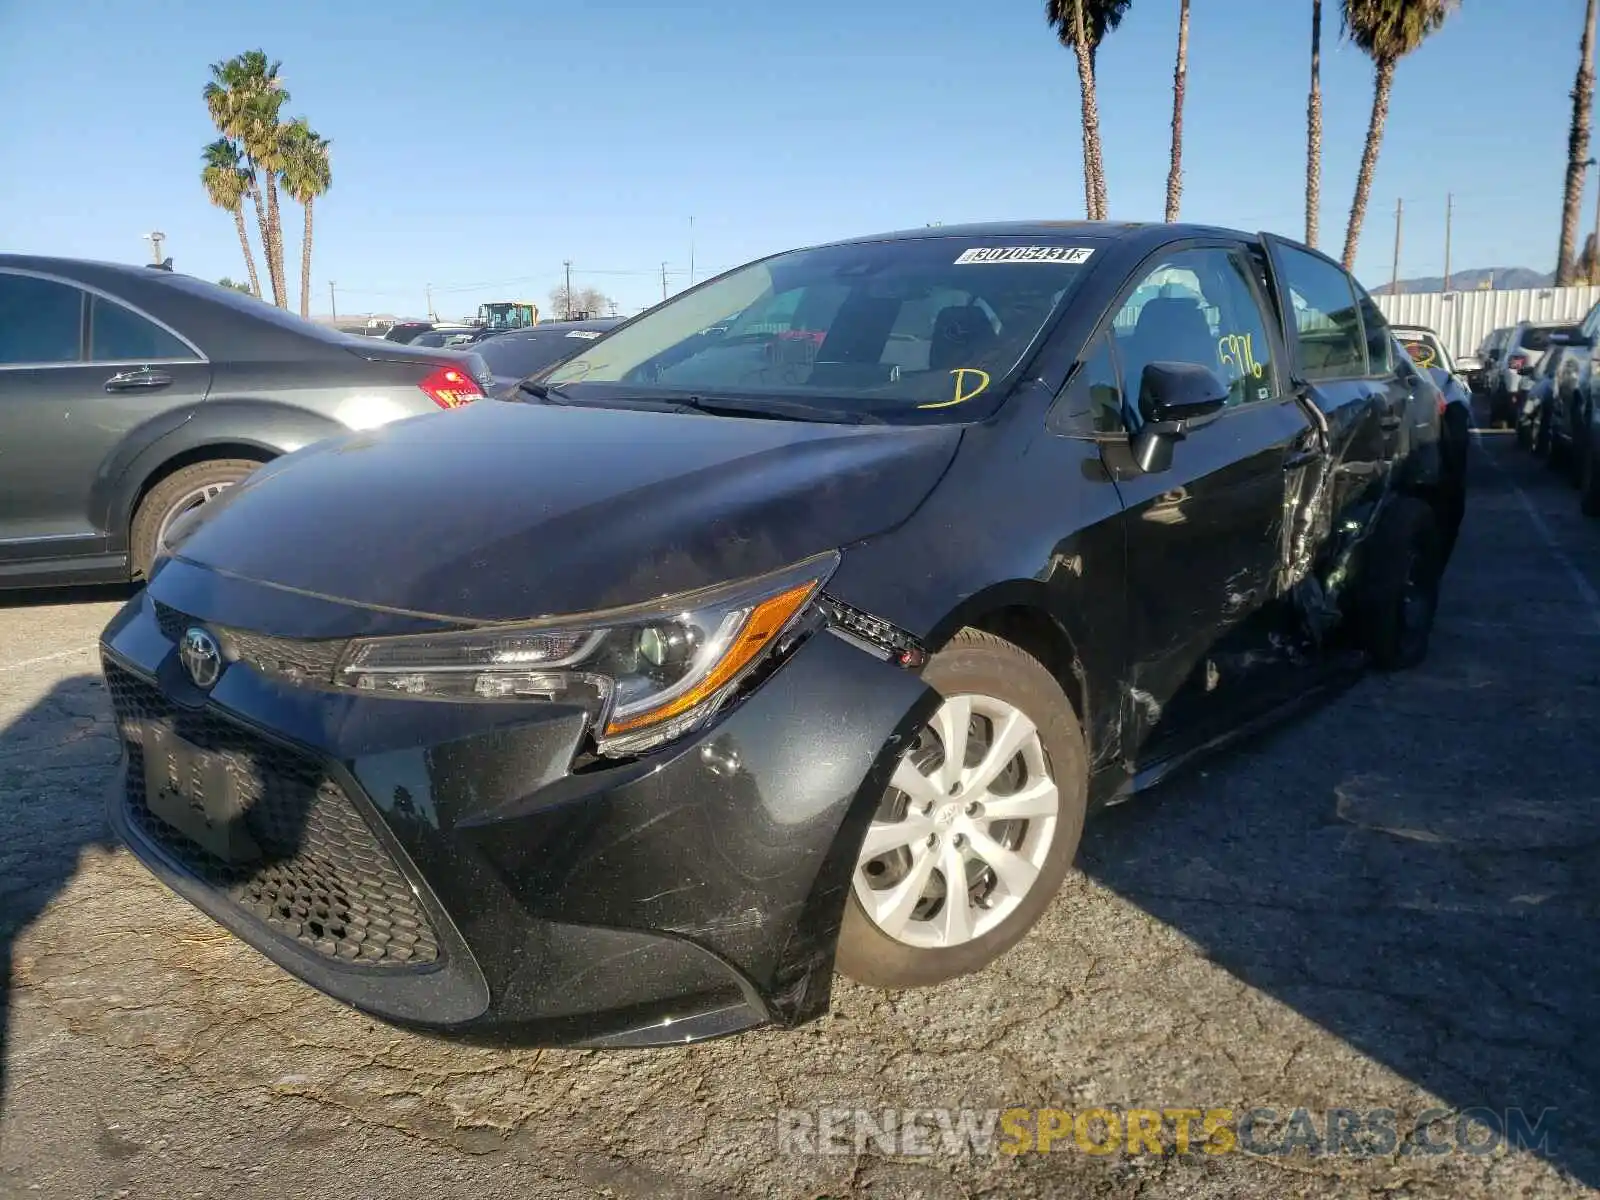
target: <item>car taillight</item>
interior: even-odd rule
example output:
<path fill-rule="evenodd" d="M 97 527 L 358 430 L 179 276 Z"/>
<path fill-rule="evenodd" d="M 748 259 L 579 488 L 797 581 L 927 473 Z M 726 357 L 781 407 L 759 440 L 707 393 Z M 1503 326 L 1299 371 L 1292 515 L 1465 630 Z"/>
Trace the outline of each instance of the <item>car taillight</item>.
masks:
<path fill-rule="evenodd" d="M 482 388 L 468 373 L 456 367 L 440 367 L 423 379 L 418 385 L 439 407 L 447 409 L 459 407 L 485 395 Z"/>
<path fill-rule="evenodd" d="M 1511 356 L 1508 361 L 1509 368 L 1513 370 L 1519 370 L 1525 367 L 1528 363 L 1528 359 L 1526 355 L 1517 354 Z"/>

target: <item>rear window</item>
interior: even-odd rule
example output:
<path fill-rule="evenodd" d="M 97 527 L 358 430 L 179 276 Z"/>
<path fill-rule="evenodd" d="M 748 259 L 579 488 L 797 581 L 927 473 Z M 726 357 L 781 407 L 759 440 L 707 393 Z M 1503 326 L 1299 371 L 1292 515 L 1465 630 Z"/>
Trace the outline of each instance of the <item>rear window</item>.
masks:
<path fill-rule="evenodd" d="M 1542 352 L 1550 347 L 1550 336 L 1555 330 L 1551 328 L 1529 327 L 1523 331 L 1520 341 L 1520 345 L 1523 349 L 1536 352 Z"/>
<path fill-rule="evenodd" d="M 614 392 L 680 392 L 784 397 L 884 415 L 959 408 L 963 419 L 990 411 L 1037 338 L 1089 268 L 1095 240 L 973 239 L 945 236 L 852 244 L 791 252 L 746 266 L 658 307 L 556 369 L 546 381 L 564 387 L 606 385 Z"/>

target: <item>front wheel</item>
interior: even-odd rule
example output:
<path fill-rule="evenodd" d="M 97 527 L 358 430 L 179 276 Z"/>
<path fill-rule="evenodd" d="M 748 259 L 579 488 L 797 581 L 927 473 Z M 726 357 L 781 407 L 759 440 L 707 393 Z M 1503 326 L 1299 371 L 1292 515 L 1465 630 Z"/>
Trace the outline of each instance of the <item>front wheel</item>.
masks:
<path fill-rule="evenodd" d="M 957 635 L 924 669 L 924 679 L 944 699 L 896 768 L 859 852 L 837 950 L 837 965 L 845 975 L 870 986 L 894 988 L 931 985 L 980 970 L 1020 940 L 1047 909 L 1071 866 L 1081 837 L 1087 800 L 1087 757 L 1081 728 L 1059 683 L 1040 663 L 1015 645 L 971 628 Z"/>
<path fill-rule="evenodd" d="M 181 468 L 162 480 L 145 495 L 135 512 L 130 531 L 130 555 L 133 579 L 147 578 L 161 545 L 166 531 L 179 517 L 213 499 L 255 470 L 261 464 L 250 460 L 211 460 Z"/>

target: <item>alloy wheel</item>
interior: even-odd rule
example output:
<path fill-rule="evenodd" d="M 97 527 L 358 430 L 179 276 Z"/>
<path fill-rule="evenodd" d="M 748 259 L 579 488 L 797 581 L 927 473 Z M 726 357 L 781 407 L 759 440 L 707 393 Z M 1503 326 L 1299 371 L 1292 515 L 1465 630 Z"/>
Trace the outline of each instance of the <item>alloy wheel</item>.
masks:
<path fill-rule="evenodd" d="M 214 499 L 233 484 L 230 482 L 214 482 L 198 487 L 180 497 L 166 513 L 159 528 L 156 543 L 158 549 L 165 546 L 167 533 L 173 523 L 180 517 L 198 507 Z"/>
<path fill-rule="evenodd" d="M 1060 796 L 1036 724 L 1017 707 L 991 696 L 965 694 L 947 696 L 898 766 L 864 841 L 854 878 L 855 893 L 868 918 L 886 935 L 912 947 L 932 949 L 958 946 L 985 935 L 1004 921 L 1030 892 L 1047 858 L 1060 812 Z"/>

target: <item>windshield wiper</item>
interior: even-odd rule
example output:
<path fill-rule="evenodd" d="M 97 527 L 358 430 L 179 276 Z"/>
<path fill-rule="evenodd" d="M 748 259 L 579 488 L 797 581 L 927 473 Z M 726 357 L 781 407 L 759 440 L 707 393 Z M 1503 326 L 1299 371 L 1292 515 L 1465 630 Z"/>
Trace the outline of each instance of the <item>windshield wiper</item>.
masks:
<path fill-rule="evenodd" d="M 692 395 L 676 399 L 686 408 L 715 415 L 750 416 L 803 421 L 819 423 L 860 424 L 886 424 L 884 418 L 868 412 L 822 408 L 806 404 L 781 401 L 727 398 L 709 398 Z"/>
<path fill-rule="evenodd" d="M 530 379 L 520 380 L 517 386 L 522 391 L 535 397 L 540 400 L 558 403 L 570 403 L 570 400 L 563 399 L 562 384 L 545 384 L 536 382 Z"/>

